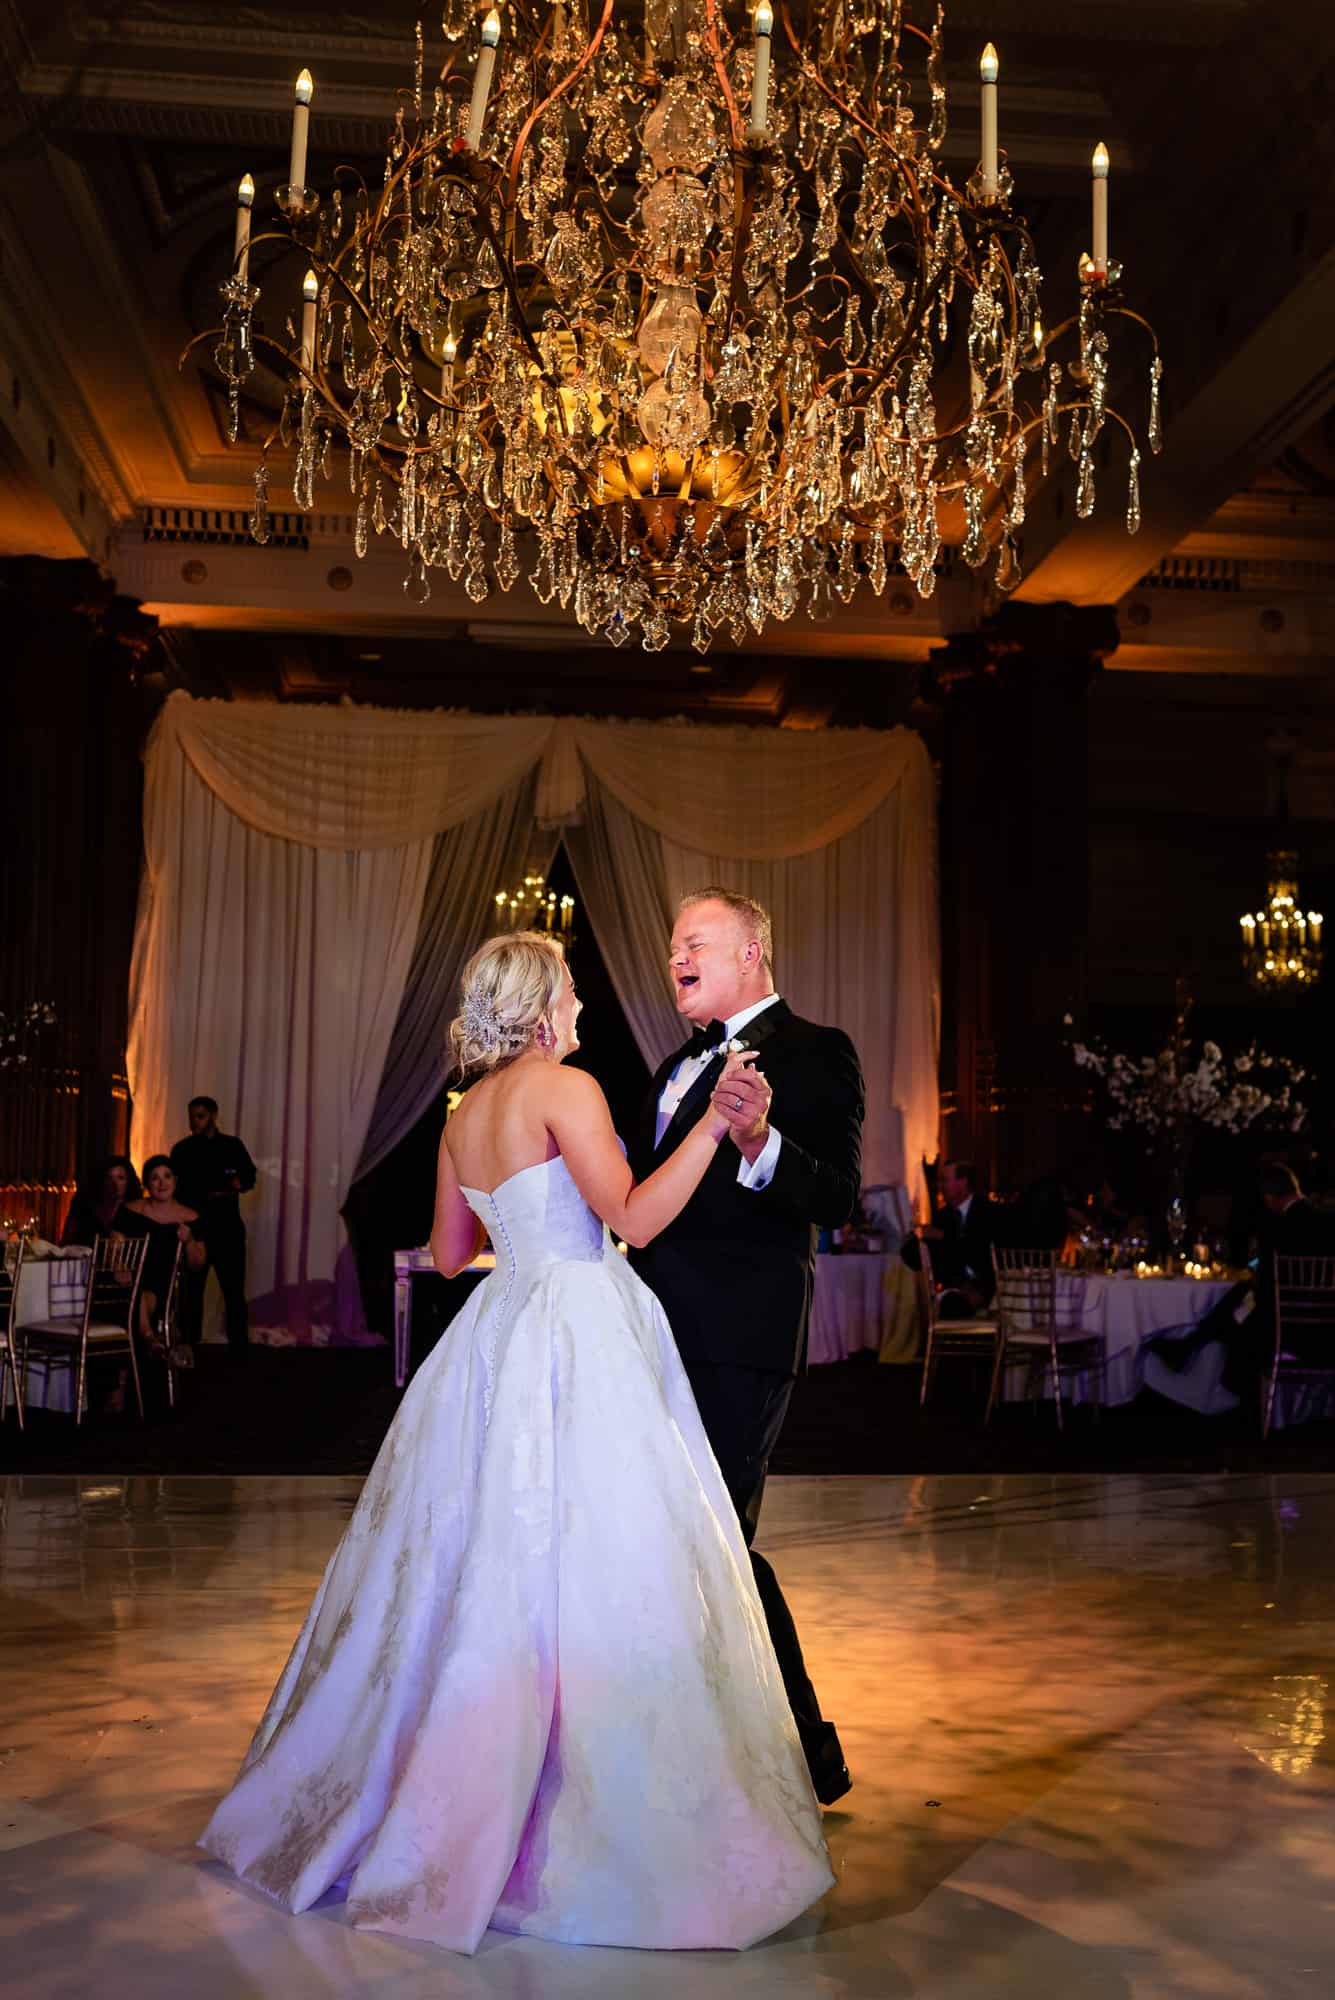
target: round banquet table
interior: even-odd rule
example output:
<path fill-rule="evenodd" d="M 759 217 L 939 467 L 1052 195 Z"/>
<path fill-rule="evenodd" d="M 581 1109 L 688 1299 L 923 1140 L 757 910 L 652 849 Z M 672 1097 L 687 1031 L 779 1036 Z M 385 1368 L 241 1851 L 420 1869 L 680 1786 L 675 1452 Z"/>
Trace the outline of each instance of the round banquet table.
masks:
<path fill-rule="evenodd" d="M 22 1346 L 21 1330 L 24 1325 L 52 1317 L 72 1316 L 82 1311 L 88 1282 L 89 1256 L 88 1250 L 54 1258 L 26 1257 L 20 1274 L 16 1315 L 20 1350 Z M 68 1359 L 34 1350 L 29 1355 L 24 1384 L 24 1407 L 44 1408 L 68 1413 L 72 1411 L 75 1369 Z M 5 1373 L 5 1405 L 13 1404 L 13 1382 L 9 1369 Z"/>
<path fill-rule="evenodd" d="M 880 1350 L 882 1360 L 912 1359 L 918 1342 L 913 1278 L 896 1253 L 819 1253 L 815 1260 L 815 1279 L 810 1319 L 807 1358 L 810 1366 L 839 1361 L 862 1349 Z"/>
<path fill-rule="evenodd" d="M 1102 1399 L 1108 1406 L 1131 1402 L 1143 1386 L 1144 1347 L 1152 1338 L 1188 1335 L 1206 1314 L 1233 1289 L 1234 1280 L 1178 1277 L 1139 1278 L 1131 1274 L 1104 1275 L 1062 1271 L 1058 1275 L 1058 1324 L 1079 1323 L 1085 1332 L 1101 1337 L 1107 1362 Z M 1025 1394 L 1026 1369 L 1006 1369 L 1006 1396 Z M 1073 1400 L 1091 1400 L 1095 1385 L 1078 1376 L 1072 1386 Z M 1044 1394 L 1052 1393 L 1051 1380 L 1044 1380 Z"/>

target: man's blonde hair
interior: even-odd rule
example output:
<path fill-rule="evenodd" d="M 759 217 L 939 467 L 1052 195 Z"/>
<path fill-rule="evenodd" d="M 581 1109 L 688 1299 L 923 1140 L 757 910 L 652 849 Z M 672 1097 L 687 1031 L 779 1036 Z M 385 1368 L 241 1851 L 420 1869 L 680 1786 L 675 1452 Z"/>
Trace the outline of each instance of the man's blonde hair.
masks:
<path fill-rule="evenodd" d="M 563 989 L 564 959 L 560 942 L 542 933 L 516 932 L 491 939 L 478 950 L 466 966 L 461 983 L 460 1012 L 450 1025 L 449 1038 L 460 1076 L 499 1068 L 531 1046 Z"/>
<path fill-rule="evenodd" d="M 722 886 L 710 885 L 683 896 L 678 904 L 678 916 L 689 906 L 705 902 L 719 902 L 732 911 L 746 930 L 749 938 L 753 938 L 761 945 L 763 970 L 773 974 L 772 922 L 768 911 L 754 898 Z"/>

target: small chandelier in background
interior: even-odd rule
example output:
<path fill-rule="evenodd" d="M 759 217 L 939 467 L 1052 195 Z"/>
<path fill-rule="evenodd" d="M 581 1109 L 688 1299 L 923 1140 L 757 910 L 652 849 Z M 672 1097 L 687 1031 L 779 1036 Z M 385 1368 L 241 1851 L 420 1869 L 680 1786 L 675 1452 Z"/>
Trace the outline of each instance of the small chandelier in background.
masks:
<path fill-rule="evenodd" d="M 980 163 L 964 187 L 941 164 L 947 120 L 942 8 L 926 0 L 926 27 L 890 0 L 636 0 L 614 20 L 614 0 L 513 0 L 501 11 L 445 0 L 443 65 L 432 83 L 419 22 L 413 85 L 400 93 L 380 186 L 343 167 L 327 196 L 305 185 L 313 79 L 298 77 L 288 182 L 275 197 L 306 274 L 290 348 L 252 326 L 260 289 L 250 282 L 252 181 L 241 182 L 232 274 L 223 286 L 224 326 L 204 336 L 229 387 L 231 440 L 259 346 L 284 376 L 282 416 L 256 471 L 252 535 L 269 539 L 269 455 L 276 442 L 295 453 L 294 502 L 309 510 L 337 440 L 346 447 L 357 555 L 382 535 L 402 545 L 409 598 L 422 604 L 440 567 L 476 602 L 527 578 L 543 603 L 558 599 L 587 631 L 656 651 L 681 627 L 701 653 L 723 629 L 735 643 L 801 611 L 817 619 L 902 570 L 927 597 L 948 543 L 1005 593 L 1018 585 L 1027 484 L 1069 452 L 1080 518 L 1095 509 L 1096 444 L 1120 432 L 1127 531 L 1139 527 L 1139 439 L 1108 399 L 1111 331 L 1129 321 L 1148 347 L 1146 443 L 1160 449 L 1160 360 L 1153 330 L 1122 302 L 1120 265 L 1109 257 L 1109 156 L 1101 143 L 1091 159 L 1091 250 L 1079 259 L 1077 311 L 1046 333 L 1040 315 L 1041 271 L 999 139 L 999 59 L 990 42 L 981 57 Z"/>
<path fill-rule="evenodd" d="M 496 894 L 493 934 L 525 930 L 543 932 L 558 940 L 568 954 L 574 945 L 575 899 L 567 894 L 559 898 L 547 888 L 544 875 L 528 872 L 520 889 L 513 891 L 502 890 Z"/>
<path fill-rule="evenodd" d="M 1322 914 L 1311 911 L 1304 913 L 1298 903 L 1297 856 L 1292 850 L 1276 850 L 1268 856 L 1268 904 L 1262 911 L 1240 917 L 1243 967 L 1251 984 L 1264 993 L 1286 993 L 1314 984 L 1320 976 L 1324 959 Z"/>

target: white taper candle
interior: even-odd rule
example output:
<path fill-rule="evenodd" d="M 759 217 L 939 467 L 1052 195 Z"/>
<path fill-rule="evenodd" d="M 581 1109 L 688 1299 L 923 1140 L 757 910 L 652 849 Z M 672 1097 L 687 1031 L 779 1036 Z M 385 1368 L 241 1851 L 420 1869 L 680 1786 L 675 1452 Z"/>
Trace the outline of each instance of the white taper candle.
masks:
<path fill-rule="evenodd" d="M 477 152 L 480 145 L 485 112 L 497 58 L 496 53 L 501 31 L 500 16 L 494 8 L 485 17 L 481 30 L 481 43 L 476 67 L 465 142 L 471 152 Z"/>
<path fill-rule="evenodd" d="M 303 303 L 301 345 L 301 365 L 308 374 L 312 371 L 314 362 L 317 306 L 319 285 L 317 276 L 313 269 L 308 269 L 302 284 Z"/>
<path fill-rule="evenodd" d="M 309 71 L 303 68 L 295 82 L 293 119 L 289 168 L 289 186 L 302 189 L 305 184 L 310 111 L 310 105 L 313 93 L 313 80 Z"/>
<path fill-rule="evenodd" d="M 1106 146 L 1100 141 L 1094 152 L 1092 160 L 1092 260 L 1097 273 L 1106 277 L 1109 256 L 1108 199 L 1109 155 Z"/>
<path fill-rule="evenodd" d="M 255 188 L 252 176 L 248 173 L 243 176 L 238 188 L 234 246 L 234 273 L 241 283 L 248 283 L 249 246 L 251 230 L 252 210 Z"/>
<path fill-rule="evenodd" d="M 996 200 L 999 185 L 998 162 L 998 97 L 997 86 L 999 63 L 996 49 L 990 41 L 985 47 L 980 60 L 981 96 L 981 185 L 984 201 Z"/>
<path fill-rule="evenodd" d="M 767 129 L 773 12 L 768 0 L 758 0 L 753 19 L 754 39 L 754 67 L 752 101 L 749 135 L 753 138 L 763 138 Z"/>

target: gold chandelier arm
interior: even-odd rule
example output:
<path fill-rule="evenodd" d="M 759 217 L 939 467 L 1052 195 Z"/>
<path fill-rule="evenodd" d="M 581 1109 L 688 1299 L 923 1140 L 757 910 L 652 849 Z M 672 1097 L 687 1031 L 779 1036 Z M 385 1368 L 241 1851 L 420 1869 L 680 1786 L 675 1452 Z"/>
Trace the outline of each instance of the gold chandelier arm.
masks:
<path fill-rule="evenodd" d="M 512 210 L 516 202 L 523 155 L 532 129 L 550 106 L 564 96 L 583 73 L 600 48 L 612 17 L 614 0 L 603 0 L 602 14 L 586 48 L 573 67 L 532 110 L 517 136 L 511 157 L 508 192 L 504 204 L 507 210 Z"/>
<path fill-rule="evenodd" d="M 722 42 L 719 30 L 717 0 L 705 0 L 706 26 L 705 44 L 709 51 L 727 113 L 734 157 L 743 144 L 743 135 L 735 98 L 727 74 L 723 58 Z M 735 174 L 740 170 L 735 166 Z"/>

